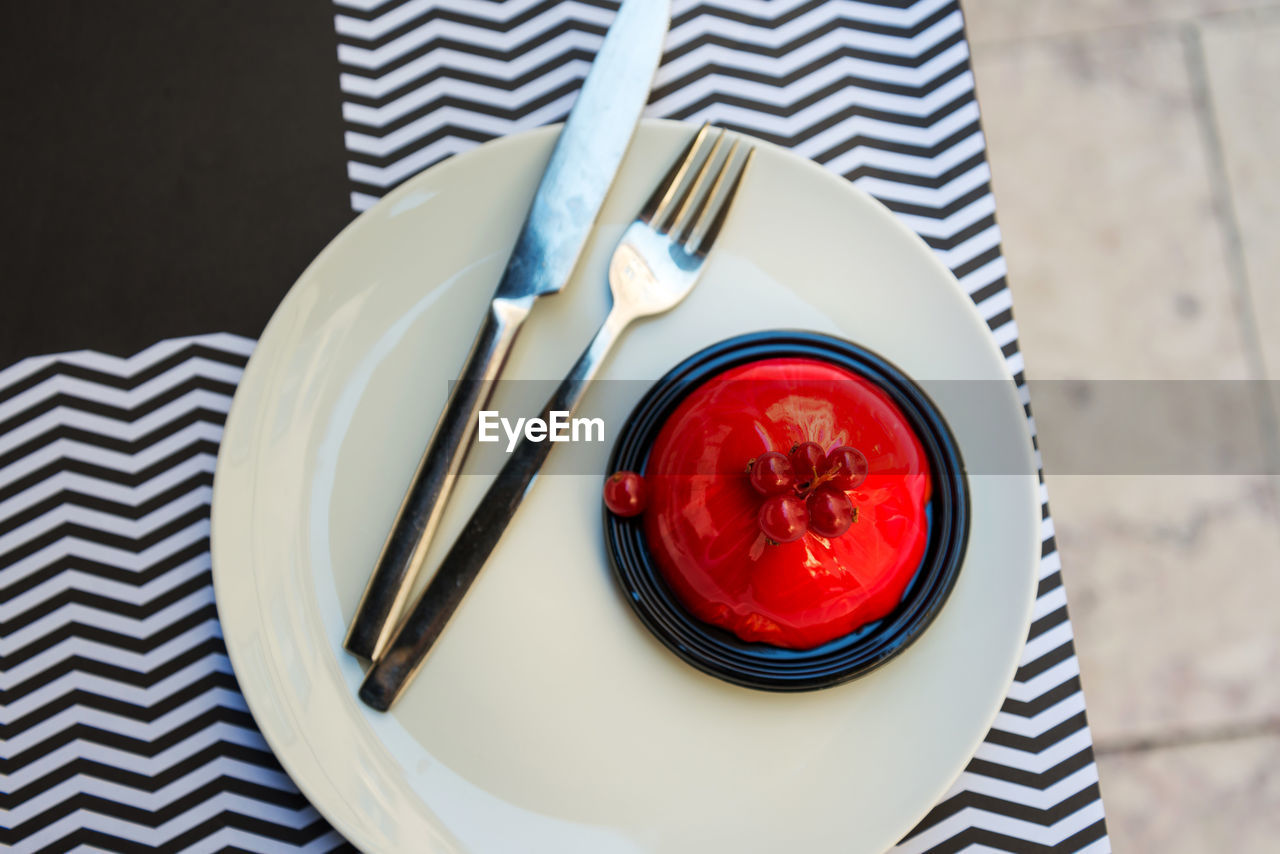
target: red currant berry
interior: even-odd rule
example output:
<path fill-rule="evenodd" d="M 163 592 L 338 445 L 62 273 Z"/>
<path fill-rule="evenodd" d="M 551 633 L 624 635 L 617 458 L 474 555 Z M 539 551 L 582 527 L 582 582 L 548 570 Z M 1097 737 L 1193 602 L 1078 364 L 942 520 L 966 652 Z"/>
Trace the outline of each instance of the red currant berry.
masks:
<path fill-rule="evenodd" d="M 807 507 L 809 519 L 809 529 L 816 534 L 831 539 L 842 535 L 851 527 L 854 516 L 854 509 L 851 501 L 845 493 L 833 487 L 824 485 L 816 490 L 807 500 Z"/>
<path fill-rule="evenodd" d="M 638 515 L 646 509 L 648 502 L 648 491 L 644 480 L 641 475 L 630 471 L 620 471 L 608 476 L 604 488 L 604 502 L 609 511 L 618 516 L 629 517 Z"/>
<path fill-rule="evenodd" d="M 758 517 L 758 524 L 765 536 L 777 543 L 785 543 L 795 541 L 804 535 L 808 528 L 808 512 L 804 501 L 795 495 L 784 494 L 770 497 L 761 506 Z"/>
<path fill-rule="evenodd" d="M 797 445 L 791 450 L 789 455 L 793 470 L 797 479 L 802 485 L 811 482 L 817 475 L 826 458 L 825 454 L 820 445 L 814 442 L 805 442 Z"/>
<path fill-rule="evenodd" d="M 762 495 L 774 495 L 787 492 L 794 487 L 796 480 L 790 460 L 779 452 L 767 452 L 756 458 L 750 470 L 749 479 L 753 488 Z"/>
<path fill-rule="evenodd" d="M 830 482 L 841 489 L 852 489 L 860 485 L 866 478 L 868 471 L 868 462 L 865 456 L 858 450 L 849 446 L 839 446 L 831 451 L 826 458 L 824 470 L 832 475 Z"/>

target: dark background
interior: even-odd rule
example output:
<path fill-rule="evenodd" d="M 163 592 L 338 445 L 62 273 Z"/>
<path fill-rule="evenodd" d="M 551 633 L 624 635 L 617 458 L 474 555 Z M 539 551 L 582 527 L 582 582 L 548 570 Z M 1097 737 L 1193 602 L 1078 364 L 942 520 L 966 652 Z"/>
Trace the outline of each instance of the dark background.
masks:
<path fill-rule="evenodd" d="M 224 331 L 257 337 L 278 301 L 309 262 L 351 217 L 346 179 L 332 5 L 322 0 L 132 0 L 125 2 L 52 0 L 6 7 L 0 30 L 0 88 L 4 108 L 0 150 L 5 192 L 0 224 L 0 369 L 25 356 L 87 347 L 125 356 L 165 337 Z"/>

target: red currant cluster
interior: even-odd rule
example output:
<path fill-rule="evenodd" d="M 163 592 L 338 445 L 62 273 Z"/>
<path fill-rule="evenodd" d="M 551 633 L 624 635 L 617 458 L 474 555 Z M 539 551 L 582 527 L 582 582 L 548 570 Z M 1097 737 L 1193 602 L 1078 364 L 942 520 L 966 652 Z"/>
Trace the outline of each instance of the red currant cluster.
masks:
<path fill-rule="evenodd" d="M 858 450 L 849 446 L 839 446 L 826 454 L 818 443 L 804 442 L 793 447 L 788 455 L 772 451 L 760 455 L 749 463 L 748 476 L 752 487 L 766 498 L 759 510 L 758 523 L 762 532 L 772 543 L 785 543 L 797 540 L 810 531 L 822 537 L 833 538 L 843 535 L 857 518 L 856 510 L 846 492 L 862 483 L 868 472 L 867 458 Z"/>

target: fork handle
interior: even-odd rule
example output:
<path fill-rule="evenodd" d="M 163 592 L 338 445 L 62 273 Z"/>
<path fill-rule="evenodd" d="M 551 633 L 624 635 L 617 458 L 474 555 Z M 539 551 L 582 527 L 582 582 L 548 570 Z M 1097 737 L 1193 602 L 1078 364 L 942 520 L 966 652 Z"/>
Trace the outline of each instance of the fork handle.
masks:
<path fill-rule="evenodd" d="M 344 641 L 345 648 L 356 655 L 373 661 L 381 653 L 418 575 L 456 479 L 464 463 L 476 429 L 477 416 L 491 398 L 496 379 L 519 330 L 532 305 L 533 297 L 518 299 L 496 299 L 491 302 L 489 311 L 430 439 L 395 518 Z"/>
<path fill-rule="evenodd" d="M 411 681 L 480 572 L 521 503 L 552 448 L 550 441 L 532 442 L 525 439 L 519 443 L 487 491 L 411 611 L 367 674 L 358 694 L 362 701 L 380 711 L 387 711 Z M 621 331 L 631 321 L 614 308 L 576 363 L 543 408 L 542 417 L 549 420 L 551 411 L 573 412 Z"/>

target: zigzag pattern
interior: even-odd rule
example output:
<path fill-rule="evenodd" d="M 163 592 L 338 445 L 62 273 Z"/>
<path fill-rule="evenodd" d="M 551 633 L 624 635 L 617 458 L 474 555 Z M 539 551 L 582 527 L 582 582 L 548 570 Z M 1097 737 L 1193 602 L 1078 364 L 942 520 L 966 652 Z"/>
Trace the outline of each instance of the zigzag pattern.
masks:
<path fill-rule="evenodd" d="M 208 501 L 222 421 L 251 343 L 231 335 L 167 341 L 125 360 L 87 352 L 28 360 L 0 373 L 0 843 L 16 850 L 329 850 L 346 845 L 295 790 L 253 725 L 228 664 L 213 607 L 208 554 Z M 889 206 L 926 240 L 967 287 L 1022 386 L 1022 371 L 961 16 L 956 0 L 676 0 L 672 31 L 651 104 L 651 115 L 717 122 L 791 147 L 850 179 Z M 353 206 L 360 210 L 416 171 L 485 140 L 564 118 L 617 4 L 609 0 L 338 0 L 337 26 Z M 896 849 L 910 853 L 977 849 L 1028 852 L 1109 851 L 1051 518 L 1042 488 L 1043 549 L 1035 619 L 1017 676 L 991 733 L 952 790 Z"/>
<path fill-rule="evenodd" d="M 1003 351 L 1030 413 L 994 208 L 961 8 L 956 0 L 675 0 L 673 23 L 647 114 L 696 122 L 710 121 L 787 146 L 841 174 L 888 206 L 928 243 L 967 289 Z M 336 20 L 353 208 L 363 210 L 404 179 L 441 159 L 492 138 L 564 119 L 618 3 L 607 0 L 339 0 Z M 898 847 L 903 852 L 948 852 L 974 848 L 1024 852 L 1109 851 L 1050 512 L 1042 487 L 1043 548 L 1035 618 L 1020 668 L 994 728 L 953 790 Z"/>
<path fill-rule="evenodd" d="M 208 510 L 221 426 L 253 342 L 233 336 L 218 335 L 164 342 L 126 360 L 86 352 L 27 360 L 0 373 L 0 811 L 0 844 L 19 852 L 71 850 L 80 846 L 111 850 L 330 850 L 345 844 L 298 792 L 264 743 L 240 695 L 223 646 L 211 588 Z"/>
<path fill-rule="evenodd" d="M 229 668 L 213 605 L 208 547 L 208 510 L 214 460 L 223 419 L 252 342 L 229 335 L 163 342 L 126 361 L 89 353 L 25 361 L 0 374 L 0 742 L 0 806 L 5 816 L 0 842 L 20 851 L 69 850 L 78 846 L 162 850 L 329 850 L 345 844 L 309 806 L 279 767 L 253 724 Z M 1032 627 L 1017 676 L 993 730 L 954 789 L 900 846 L 903 851 L 959 851 L 970 845 L 1013 851 L 1108 850 L 1098 788 L 1050 517 L 1045 503 L 1041 584 Z"/>

